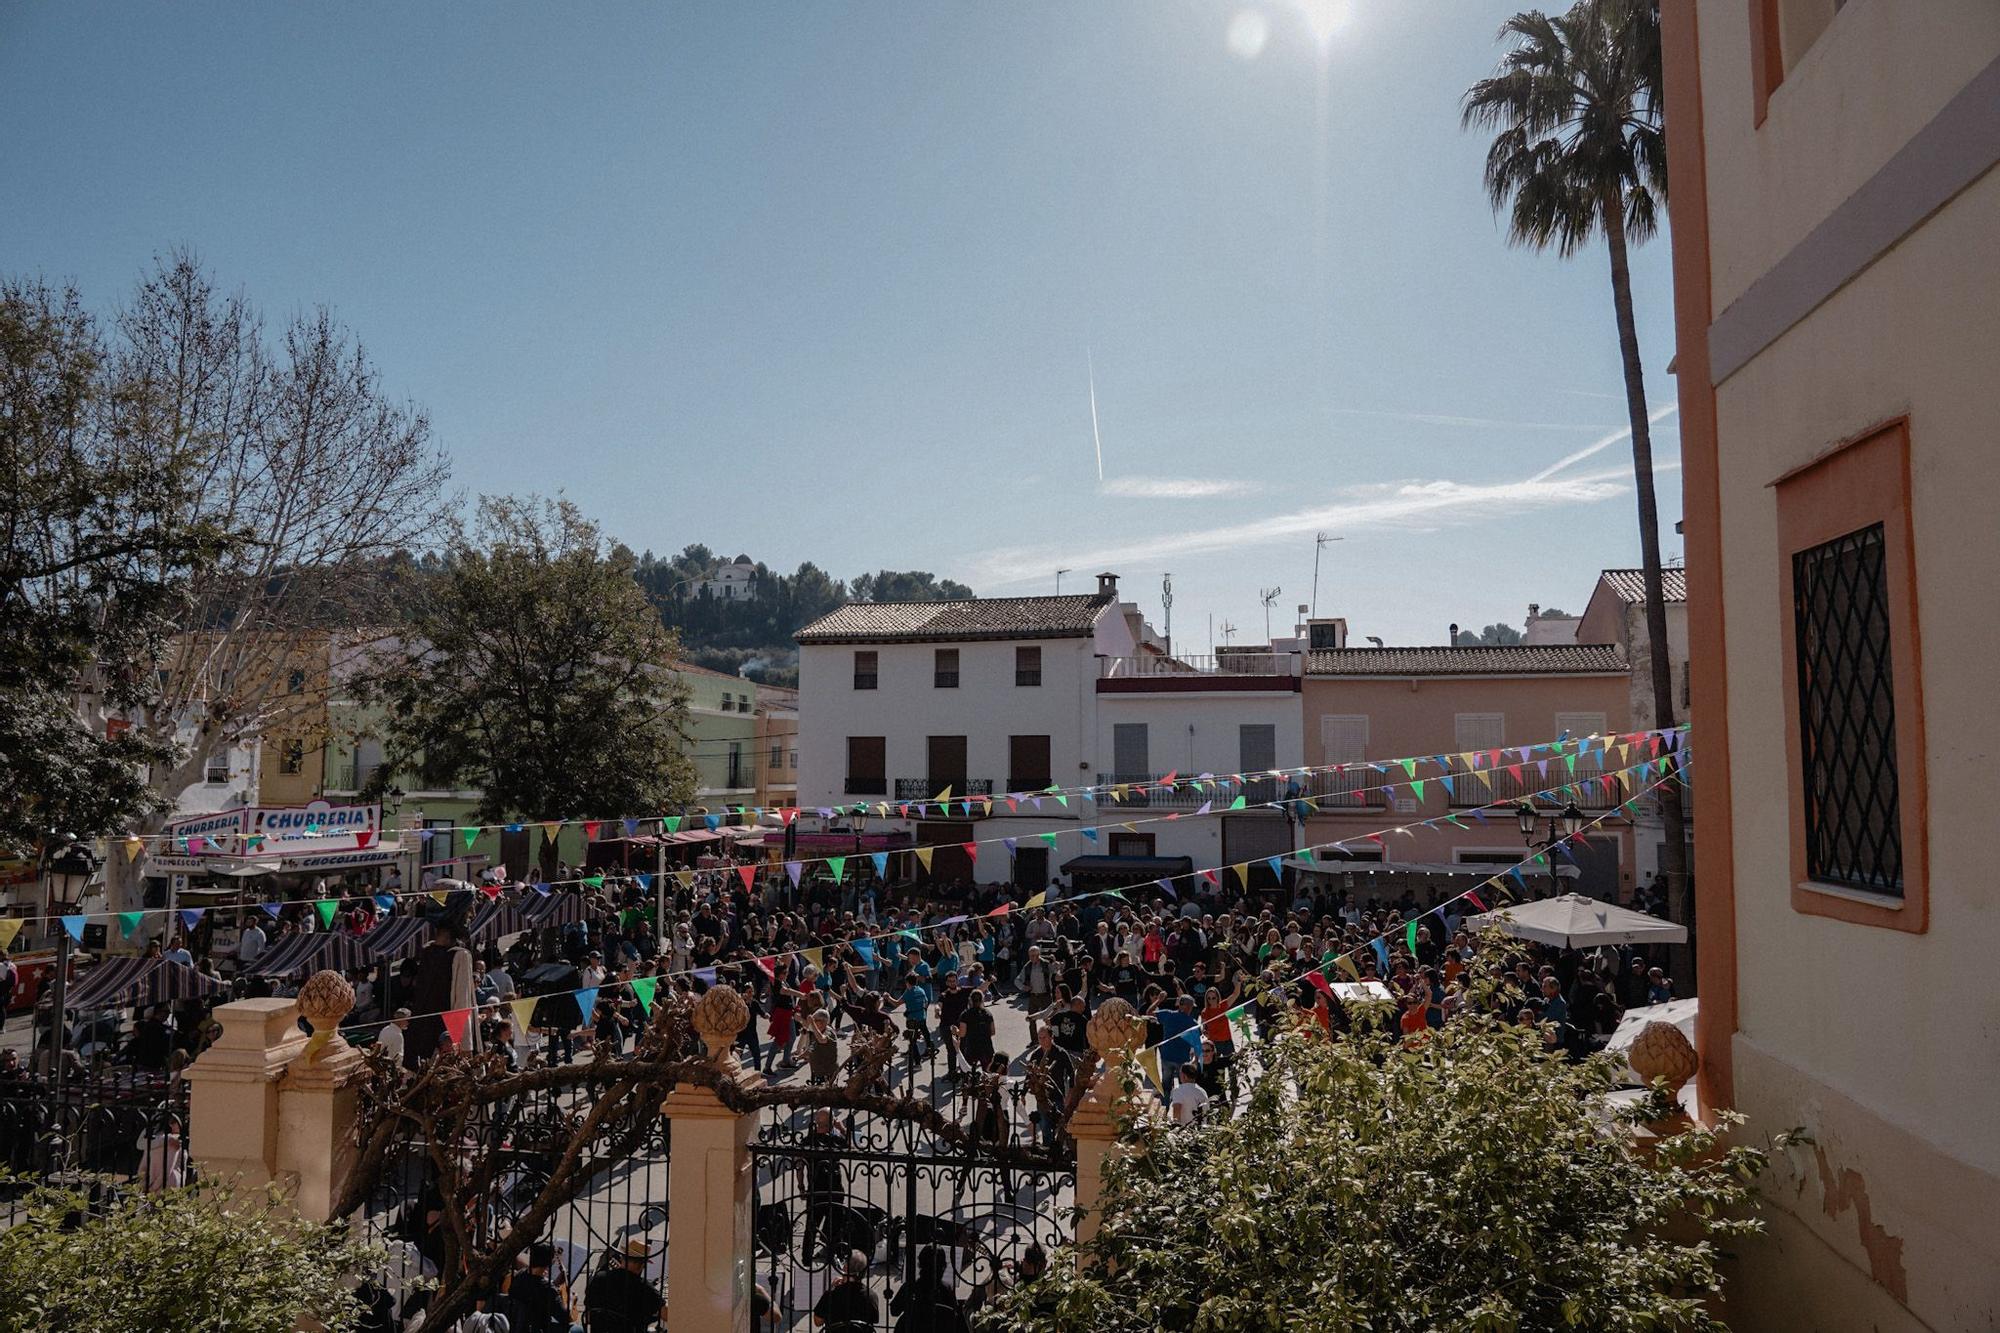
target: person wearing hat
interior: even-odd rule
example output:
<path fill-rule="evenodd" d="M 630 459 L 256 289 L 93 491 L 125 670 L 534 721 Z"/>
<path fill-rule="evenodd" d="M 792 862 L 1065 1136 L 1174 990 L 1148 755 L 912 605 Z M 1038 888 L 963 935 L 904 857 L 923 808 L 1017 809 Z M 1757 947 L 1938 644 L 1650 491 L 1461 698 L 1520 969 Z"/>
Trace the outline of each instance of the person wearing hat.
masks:
<path fill-rule="evenodd" d="M 592 1333 L 643 1333 L 666 1321 L 666 1304 L 644 1273 L 652 1253 L 646 1239 L 635 1237 L 627 1240 L 616 1253 L 616 1262 L 592 1278 L 585 1291 L 585 1327 Z"/>

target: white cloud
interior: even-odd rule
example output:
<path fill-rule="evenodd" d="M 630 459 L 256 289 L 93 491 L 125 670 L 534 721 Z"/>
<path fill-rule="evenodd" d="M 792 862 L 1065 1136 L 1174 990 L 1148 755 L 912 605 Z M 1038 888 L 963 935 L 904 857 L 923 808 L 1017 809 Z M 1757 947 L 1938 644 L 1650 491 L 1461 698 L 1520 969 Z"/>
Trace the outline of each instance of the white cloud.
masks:
<path fill-rule="evenodd" d="M 1523 480 L 1485 484 L 1440 480 L 1417 480 L 1349 488 L 1332 503 L 1232 524 L 1160 534 L 1086 551 L 1063 548 L 1009 548 L 990 553 L 973 576 L 977 583 L 1001 587 L 1043 577 L 1057 564 L 1101 568 L 1152 564 L 1167 558 L 1257 545 L 1326 529 L 1342 531 L 1425 528 L 1478 519 L 1514 520 L 1527 511 L 1598 502 L 1624 493 L 1628 486 L 1606 471 L 1572 478 Z"/>
<path fill-rule="evenodd" d="M 1248 495 L 1259 489 L 1255 483 L 1243 480 L 1159 477 L 1115 477 L 1101 482 L 1100 489 L 1102 494 L 1127 498 L 1154 499 L 1204 499 Z"/>

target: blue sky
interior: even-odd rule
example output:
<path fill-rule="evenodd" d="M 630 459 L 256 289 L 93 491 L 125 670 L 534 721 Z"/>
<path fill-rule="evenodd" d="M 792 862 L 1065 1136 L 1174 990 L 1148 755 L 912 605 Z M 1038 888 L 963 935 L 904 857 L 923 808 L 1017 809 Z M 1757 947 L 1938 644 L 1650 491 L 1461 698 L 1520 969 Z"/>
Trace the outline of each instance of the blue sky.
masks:
<path fill-rule="evenodd" d="M 564 491 L 635 549 L 700 542 L 788 569 L 808 558 L 843 576 L 882 566 L 934 568 L 992 595 L 1075 589 L 1108 567 L 1158 620 L 1161 574 L 1174 575 L 1176 641 L 1205 651 L 1208 616 L 1261 638 L 1260 588 L 1281 587 L 1276 625 L 1311 594 L 1314 531 L 1329 530 L 1319 607 L 1393 643 L 1442 642 L 1447 623 L 1519 622 L 1529 600 L 1580 610 L 1598 567 L 1636 563 L 1638 547 L 1606 257 L 1599 246 L 1569 262 L 1508 247 L 1480 189 L 1481 136 L 1458 129 L 1457 97 L 1493 65 L 1497 24 L 1517 6 L 1476 0 L 931 4 L 11 4 L 0 10 L 0 102 L 10 203 L 0 214 L 0 267 L 77 281 L 99 305 L 119 299 L 156 251 L 184 242 L 275 317 L 324 301 L 361 334 L 392 387 L 427 406 L 465 492 Z M 1664 237 L 1635 253 L 1635 290 L 1656 433 L 1665 550 L 1678 553 L 1669 258 Z M 1093 366 L 1105 480 L 1098 480 L 1088 393 Z"/>

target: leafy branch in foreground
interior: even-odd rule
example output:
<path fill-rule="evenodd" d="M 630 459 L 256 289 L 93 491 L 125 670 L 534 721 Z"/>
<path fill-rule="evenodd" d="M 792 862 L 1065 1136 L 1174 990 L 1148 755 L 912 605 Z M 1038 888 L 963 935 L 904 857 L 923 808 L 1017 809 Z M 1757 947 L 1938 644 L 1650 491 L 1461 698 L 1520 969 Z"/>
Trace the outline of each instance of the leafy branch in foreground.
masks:
<path fill-rule="evenodd" d="M 1297 1027 L 1252 1050 L 1263 1071 L 1235 1111 L 1196 1130 L 1141 1122 L 1127 1131 L 1135 1151 L 1109 1168 L 1098 1236 L 1002 1300 L 984 1327 L 1029 1333 L 1042 1330 L 1375 1330 L 1703 1330 L 1721 1328 L 1703 1302 L 1721 1286 L 1714 1240 L 1756 1229 L 1751 1184 L 1767 1165 L 1760 1149 L 1723 1146 L 1717 1131 L 1691 1127 L 1642 1157 L 1602 1099 L 1614 1086 L 1613 1064 L 1600 1056 L 1578 1064 L 1544 1053 L 1538 1030 L 1467 1013 L 1413 1047 L 1368 1026 L 1330 1039 Z"/>
<path fill-rule="evenodd" d="M 95 1204 L 83 1190 L 37 1186 L 16 1204 L 23 1215 L 0 1235 L 0 1330 L 32 1329 L 47 1333 L 151 1333 L 164 1329 L 201 1329 L 208 1333 L 292 1333 L 306 1315 L 330 1333 L 346 1333 L 360 1315 L 351 1276 L 382 1269 L 385 1257 L 379 1250 L 351 1241 L 346 1225 L 302 1223 L 286 1208 L 281 1194 L 205 1184 L 149 1194 L 123 1194 Z"/>

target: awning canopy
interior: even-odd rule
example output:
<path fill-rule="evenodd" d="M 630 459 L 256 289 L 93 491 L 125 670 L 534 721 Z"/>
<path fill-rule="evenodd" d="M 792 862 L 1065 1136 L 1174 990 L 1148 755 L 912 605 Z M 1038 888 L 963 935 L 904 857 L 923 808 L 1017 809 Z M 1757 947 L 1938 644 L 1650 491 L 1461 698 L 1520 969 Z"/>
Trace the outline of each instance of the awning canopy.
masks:
<path fill-rule="evenodd" d="M 1470 930 L 1493 929 L 1517 938 L 1580 949 L 1604 945 L 1685 943 L 1688 934 L 1684 926 L 1578 894 L 1567 894 L 1552 898 L 1519 904 L 1468 918 L 1464 925 Z"/>
<path fill-rule="evenodd" d="M 522 906 L 521 912 L 527 928 L 540 929 L 577 923 L 585 920 L 585 904 L 582 894 L 574 892 L 562 892 L 531 898 Z"/>
<path fill-rule="evenodd" d="M 161 958 L 120 957 L 107 959 L 86 970 L 65 993 L 64 1009 L 118 1009 L 142 1007 L 225 992 L 224 984 L 180 962 Z"/>
<path fill-rule="evenodd" d="M 321 931 L 285 937 L 257 958 L 244 972 L 249 976 L 283 977 L 329 969 L 345 972 L 366 968 L 372 962 L 363 938 L 340 931 Z"/>
<path fill-rule="evenodd" d="M 380 924 L 359 939 L 372 962 L 377 963 L 412 954 L 427 941 L 430 933 L 430 924 L 419 917 L 411 916 L 396 916 Z"/>

